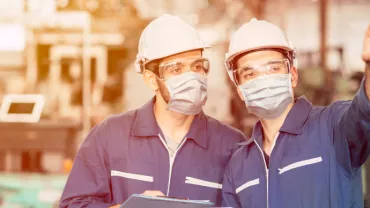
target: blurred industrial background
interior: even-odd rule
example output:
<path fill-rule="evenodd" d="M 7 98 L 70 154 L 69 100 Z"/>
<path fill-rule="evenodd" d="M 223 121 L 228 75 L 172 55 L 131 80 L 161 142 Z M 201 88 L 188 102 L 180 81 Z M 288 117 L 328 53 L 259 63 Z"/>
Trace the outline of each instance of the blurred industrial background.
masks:
<path fill-rule="evenodd" d="M 138 108 L 153 96 L 153 92 L 144 84 L 140 75 L 136 74 L 133 67 L 133 62 L 137 52 L 137 44 L 143 28 L 154 18 L 164 13 L 178 15 L 196 27 L 204 40 L 214 47 L 205 53 L 211 62 L 211 70 L 209 76 L 209 98 L 204 110 L 208 115 L 234 126 L 249 135 L 257 118 L 248 113 L 236 93 L 235 87 L 228 79 L 223 62 L 230 37 L 239 26 L 254 17 L 267 20 L 278 25 L 284 30 L 297 49 L 300 82 L 297 91 L 297 96 L 304 95 L 313 103 L 319 105 L 326 105 L 338 99 L 352 99 L 362 78 L 364 65 L 361 59 L 362 44 L 365 28 L 370 22 L 370 0 L 152 0 L 0 0 L 0 105 L 2 109 L 0 117 L 0 207 L 51 207 L 56 206 L 73 161 L 75 153 L 89 129 L 110 115 Z M 364 168 L 363 181 L 364 199 L 370 198 L 370 174 L 366 174 L 368 164 Z M 21 107 L 22 103 L 31 106 Z"/>

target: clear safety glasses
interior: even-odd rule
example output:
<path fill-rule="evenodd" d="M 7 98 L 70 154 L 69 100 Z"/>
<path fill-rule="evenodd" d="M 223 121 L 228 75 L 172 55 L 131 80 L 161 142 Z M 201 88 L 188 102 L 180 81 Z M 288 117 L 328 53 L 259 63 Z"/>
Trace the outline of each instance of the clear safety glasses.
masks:
<path fill-rule="evenodd" d="M 285 74 L 289 73 L 290 69 L 290 63 L 288 59 L 279 59 L 275 60 L 271 60 L 261 64 L 255 64 L 243 66 L 234 70 L 233 71 L 233 75 L 237 83 L 237 85 L 240 85 L 245 83 L 257 77 L 262 75 L 277 74 Z"/>
<path fill-rule="evenodd" d="M 159 65 L 155 63 L 149 63 L 145 65 L 145 68 L 153 72 L 159 76 L 159 78 L 163 79 L 167 79 L 171 77 L 179 75 L 185 72 L 189 72 L 190 71 L 195 72 L 201 74 L 207 75 L 209 71 L 210 67 L 210 65 L 209 60 L 205 58 L 200 58 L 202 59 L 191 60 L 187 62 L 179 61 L 172 62 L 159 64 Z"/>

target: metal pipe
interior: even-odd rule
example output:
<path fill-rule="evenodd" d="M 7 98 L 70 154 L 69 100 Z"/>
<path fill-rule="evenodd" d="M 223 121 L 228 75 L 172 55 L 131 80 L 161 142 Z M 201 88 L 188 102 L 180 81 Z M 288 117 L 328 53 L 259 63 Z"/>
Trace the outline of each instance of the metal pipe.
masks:
<path fill-rule="evenodd" d="M 83 140 L 87 135 L 90 130 L 91 126 L 91 121 L 90 123 L 91 115 L 91 109 L 90 111 L 91 105 L 91 82 L 90 78 L 91 70 L 91 62 L 90 51 L 91 39 L 90 41 L 91 35 L 91 18 L 89 14 L 86 15 L 88 15 L 87 22 L 83 29 L 83 35 L 82 56 L 83 78 L 83 103 L 82 116 L 83 124 L 82 122 L 83 127 L 82 138 L 81 136 L 82 141 L 79 143 L 81 144 Z"/>

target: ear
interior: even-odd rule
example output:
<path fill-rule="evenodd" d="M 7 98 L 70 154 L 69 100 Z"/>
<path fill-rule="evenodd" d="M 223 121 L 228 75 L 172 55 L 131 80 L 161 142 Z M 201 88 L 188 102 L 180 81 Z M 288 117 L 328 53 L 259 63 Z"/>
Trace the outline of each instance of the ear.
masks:
<path fill-rule="evenodd" d="M 144 70 L 143 73 L 143 77 L 144 81 L 148 87 L 149 86 L 153 91 L 157 91 L 159 87 L 158 86 L 156 77 L 153 73 L 153 72 L 146 70 Z"/>
<path fill-rule="evenodd" d="M 291 70 L 291 72 L 290 72 L 292 76 L 291 78 L 292 86 L 294 89 L 297 85 L 298 81 L 298 73 L 296 68 L 294 67 L 292 67 Z"/>

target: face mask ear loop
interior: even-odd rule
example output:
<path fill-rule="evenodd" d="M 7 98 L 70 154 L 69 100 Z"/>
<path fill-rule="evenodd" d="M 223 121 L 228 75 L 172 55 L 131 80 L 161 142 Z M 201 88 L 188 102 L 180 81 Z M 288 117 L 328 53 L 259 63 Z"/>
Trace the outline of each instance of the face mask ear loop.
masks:
<path fill-rule="evenodd" d="M 166 79 L 158 77 L 155 73 L 149 70 L 145 69 L 145 71 L 148 71 L 152 73 L 155 77 L 164 82 L 168 79 Z M 169 107 L 169 106 L 172 101 L 171 98 L 170 100 L 167 104 L 166 110 L 170 110 Z M 168 88 L 166 84 L 167 90 Z"/>
<path fill-rule="evenodd" d="M 158 76 L 152 71 L 145 69 L 145 71 L 149 71 L 150 72 L 156 77 L 160 80 L 162 81 L 166 81 L 168 79 L 162 78 L 161 78 Z"/>

